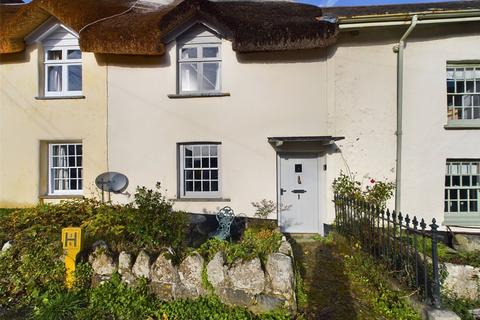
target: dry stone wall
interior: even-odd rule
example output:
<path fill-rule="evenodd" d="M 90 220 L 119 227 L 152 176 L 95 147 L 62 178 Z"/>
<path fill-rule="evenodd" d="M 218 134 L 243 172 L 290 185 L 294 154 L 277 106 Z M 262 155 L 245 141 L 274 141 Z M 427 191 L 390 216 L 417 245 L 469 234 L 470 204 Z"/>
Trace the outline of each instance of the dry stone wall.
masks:
<path fill-rule="evenodd" d="M 114 272 L 118 272 L 125 283 L 133 285 L 138 278 L 147 278 L 150 291 L 162 300 L 185 299 L 193 299 L 210 294 L 215 294 L 226 304 L 246 307 L 255 312 L 267 312 L 281 307 L 295 311 L 296 307 L 294 275 L 294 268 L 291 246 L 284 238 L 278 252 L 270 254 L 263 265 L 259 258 L 246 261 L 238 261 L 228 266 L 222 252 L 217 252 L 210 261 L 205 261 L 201 254 L 195 253 L 188 256 L 177 266 L 163 254 L 153 255 L 141 250 L 136 257 L 129 253 L 121 252 L 116 258 L 104 242 L 96 243 L 88 259 L 93 269 L 92 285 L 97 286 L 103 281 L 108 280 Z"/>

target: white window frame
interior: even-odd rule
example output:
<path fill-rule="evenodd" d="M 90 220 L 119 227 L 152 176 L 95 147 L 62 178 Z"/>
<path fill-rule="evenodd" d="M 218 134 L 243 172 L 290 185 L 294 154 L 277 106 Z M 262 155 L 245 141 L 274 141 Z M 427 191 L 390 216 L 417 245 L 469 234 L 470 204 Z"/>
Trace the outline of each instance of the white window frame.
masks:
<path fill-rule="evenodd" d="M 444 210 L 446 214 L 480 214 L 480 159 L 448 159 L 446 163 L 445 189 L 444 202 L 445 200 Z M 451 201 L 457 203 L 457 211 L 450 211 L 450 205 Z M 461 211 L 461 203 L 466 201 L 467 210 Z M 476 211 L 470 210 L 471 202 L 476 203 Z M 467 197 L 461 197 L 461 191 L 466 189 Z M 458 177 L 458 185 L 454 185 L 454 177 Z M 469 176 L 467 185 L 465 185 L 463 177 L 468 178 Z M 475 164 L 476 171 L 472 173 L 473 164 Z M 473 186 L 473 179 L 474 175 L 477 183 Z M 452 196 L 451 189 L 456 196 L 450 197 Z M 472 197 L 472 191 L 476 195 Z M 455 166 L 459 170 L 454 170 Z"/>
<path fill-rule="evenodd" d="M 57 97 L 80 96 L 83 94 L 83 74 L 82 57 L 82 53 L 79 46 L 52 46 L 48 47 L 44 47 L 44 66 L 43 70 L 44 74 L 44 97 Z M 62 91 L 48 91 L 48 66 L 62 66 Z M 78 91 L 68 91 L 68 66 L 80 66 L 82 71 L 81 78 L 82 90 Z M 48 60 L 48 51 L 62 51 L 62 60 Z M 79 50 L 81 55 L 80 59 L 67 59 L 67 53 L 71 50 Z"/>
<path fill-rule="evenodd" d="M 182 143 L 178 144 L 179 160 L 179 198 L 220 198 L 222 193 L 222 186 L 221 153 L 221 144 L 208 142 L 209 143 Z M 217 167 L 215 168 L 210 166 L 207 168 L 200 167 L 199 170 L 217 170 L 217 176 L 218 191 L 186 191 L 186 182 L 185 173 L 187 168 L 185 166 L 185 147 L 189 147 L 193 147 L 200 146 L 200 147 L 211 146 L 217 146 Z M 210 177 L 207 181 L 216 181 Z M 200 180 L 203 184 L 203 171 L 202 176 Z M 194 181 L 197 179 L 193 179 Z"/>
<path fill-rule="evenodd" d="M 446 70 L 447 114 L 448 126 L 470 126 L 480 127 L 480 118 L 474 118 L 475 108 L 480 114 L 480 63 L 456 63 L 452 62 L 447 64 Z M 473 81 L 473 92 L 467 92 L 467 84 L 466 69 L 473 69 L 473 79 L 469 81 Z M 465 114 L 465 109 L 471 109 L 472 115 L 472 119 L 467 119 L 463 118 Z M 463 92 L 457 92 L 457 82 L 463 82 Z M 452 81 L 454 88 L 454 92 L 448 92 L 448 83 Z M 463 78 L 457 78 L 457 69 L 463 69 Z M 471 106 L 465 105 L 465 99 L 463 98 L 471 96 Z M 460 97 L 462 101 L 461 106 L 456 106 L 455 97 Z M 462 114 L 462 118 L 457 118 L 456 114 L 458 114 L 457 109 L 460 109 Z M 453 79 L 449 74 L 453 68 Z"/>
<path fill-rule="evenodd" d="M 76 143 L 68 142 L 62 143 L 49 143 L 48 146 L 48 195 L 79 195 L 83 194 L 84 180 L 83 168 L 84 160 L 84 155 L 83 144 L 80 142 L 74 142 Z M 67 165 L 60 167 L 61 166 L 55 167 L 53 165 L 53 156 L 54 158 L 53 149 L 56 146 L 67 146 L 67 148 L 72 145 L 75 146 L 75 157 L 77 157 L 76 150 L 78 145 L 82 146 L 82 153 L 81 157 L 82 161 L 82 166 L 69 166 L 67 161 Z M 77 187 L 78 185 L 78 181 L 81 180 L 82 182 L 82 188 L 73 190 L 55 190 L 54 180 L 54 176 L 53 171 L 56 169 L 62 169 L 60 168 L 69 169 L 78 169 L 82 171 L 81 178 L 78 178 L 78 171 L 77 174 Z M 65 180 L 70 181 L 72 178 L 69 177 Z M 66 157 L 70 156 L 68 153 Z M 74 160 L 77 161 L 77 159 Z"/>
<path fill-rule="evenodd" d="M 208 42 L 196 43 L 188 44 L 190 43 L 182 44 L 180 42 L 178 46 L 177 55 L 177 92 L 180 94 L 205 93 L 217 93 L 221 92 L 222 88 L 222 68 L 221 47 L 221 43 L 217 42 Z M 196 63 L 198 68 L 197 72 L 197 76 L 198 90 L 183 90 L 182 78 L 181 73 L 181 64 L 189 64 L 191 63 Z M 203 67 L 205 63 L 213 63 L 211 62 L 218 63 L 219 67 L 218 76 L 218 89 L 206 90 L 202 89 L 204 80 L 203 73 Z M 181 51 L 186 48 L 195 48 L 197 52 L 197 58 L 182 58 Z M 203 56 L 203 48 L 217 48 L 218 52 L 218 57 L 204 58 Z"/>

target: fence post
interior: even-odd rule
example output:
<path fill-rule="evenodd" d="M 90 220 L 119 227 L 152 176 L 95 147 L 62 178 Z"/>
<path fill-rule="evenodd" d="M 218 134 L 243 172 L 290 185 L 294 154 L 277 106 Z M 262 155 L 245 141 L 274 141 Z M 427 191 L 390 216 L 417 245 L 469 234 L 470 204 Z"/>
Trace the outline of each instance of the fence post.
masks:
<path fill-rule="evenodd" d="M 438 308 L 440 307 L 440 291 L 439 270 L 438 263 L 437 240 L 437 230 L 439 226 L 436 224 L 436 220 L 434 217 L 432 220 L 432 224 L 430 224 L 431 229 L 432 243 L 432 254 L 433 274 L 432 297 L 432 301 L 434 306 Z"/>
<path fill-rule="evenodd" d="M 406 229 L 405 233 L 406 233 L 405 251 L 406 259 L 406 266 L 405 271 L 406 269 L 406 275 L 410 286 L 412 283 L 412 278 L 410 272 L 411 271 L 410 258 L 411 253 L 410 248 L 410 234 L 409 236 L 410 230 L 410 220 L 408 213 L 405 218 Z"/>
<path fill-rule="evenodd" d="M 415 282 L 417 289 L 419 286 L 419 280 L 418 259 L 418 255 L 417 236 L 417 231 L 418 221 L 415 215 L 412 222 L 413 226 L 413 231 L 414 229 L 413 236 L 414 240 L 413 241 L 415 256 Z"/>
<path fill-rule="evenodd" d="M 426 256 L 426 228 L 426 224 L 423 218 L 422 217 L 420 224 L 420 225 L 422 232 L 422 245 L 423 257 L 423 261 L 424 289 L 424 300 L 427 301 L 428 289 L 428 267 L 427 269 L 428 264 Z"/>

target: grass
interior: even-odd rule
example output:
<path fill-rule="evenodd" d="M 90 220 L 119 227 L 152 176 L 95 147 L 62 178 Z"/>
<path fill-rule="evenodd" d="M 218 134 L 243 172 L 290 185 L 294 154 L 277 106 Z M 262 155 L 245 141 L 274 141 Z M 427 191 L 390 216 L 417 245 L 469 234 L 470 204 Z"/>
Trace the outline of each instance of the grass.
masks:
<path fill-rule="evenodd" d="M 362 252 L 359 247 L 352 244 L 338 234 L 332 233 L 328 238 L 315 237 L 309 241 L 305 242 L 292 241 L 295 255 L 304 283 L 303 290 L 306 296 L 305 302 L 299 307 L 306 319 L 392 319 L 419 320 L 420 316 L 416 312 L 409 304 L 407 299 L 408 293 L 394 288 L 386 277 L 389 273 L 369 256 Z"/>

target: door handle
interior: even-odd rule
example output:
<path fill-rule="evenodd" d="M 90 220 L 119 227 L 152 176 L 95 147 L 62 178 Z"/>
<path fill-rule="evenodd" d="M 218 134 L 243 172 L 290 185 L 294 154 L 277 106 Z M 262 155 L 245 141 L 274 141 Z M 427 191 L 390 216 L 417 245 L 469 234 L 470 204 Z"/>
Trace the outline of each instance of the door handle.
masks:
<path fill-rule="evenodd" d="M 295 189 L 291 191 L 292 193 L 299 194 L 305 193 L 308 191 L 301 189 Z"/>
<path fill-rule="evenodd" d="M 286 192 L 288 190 L 281 188 L 280 191 L 280 195 L 283 195 L 285 191 Z"/>

